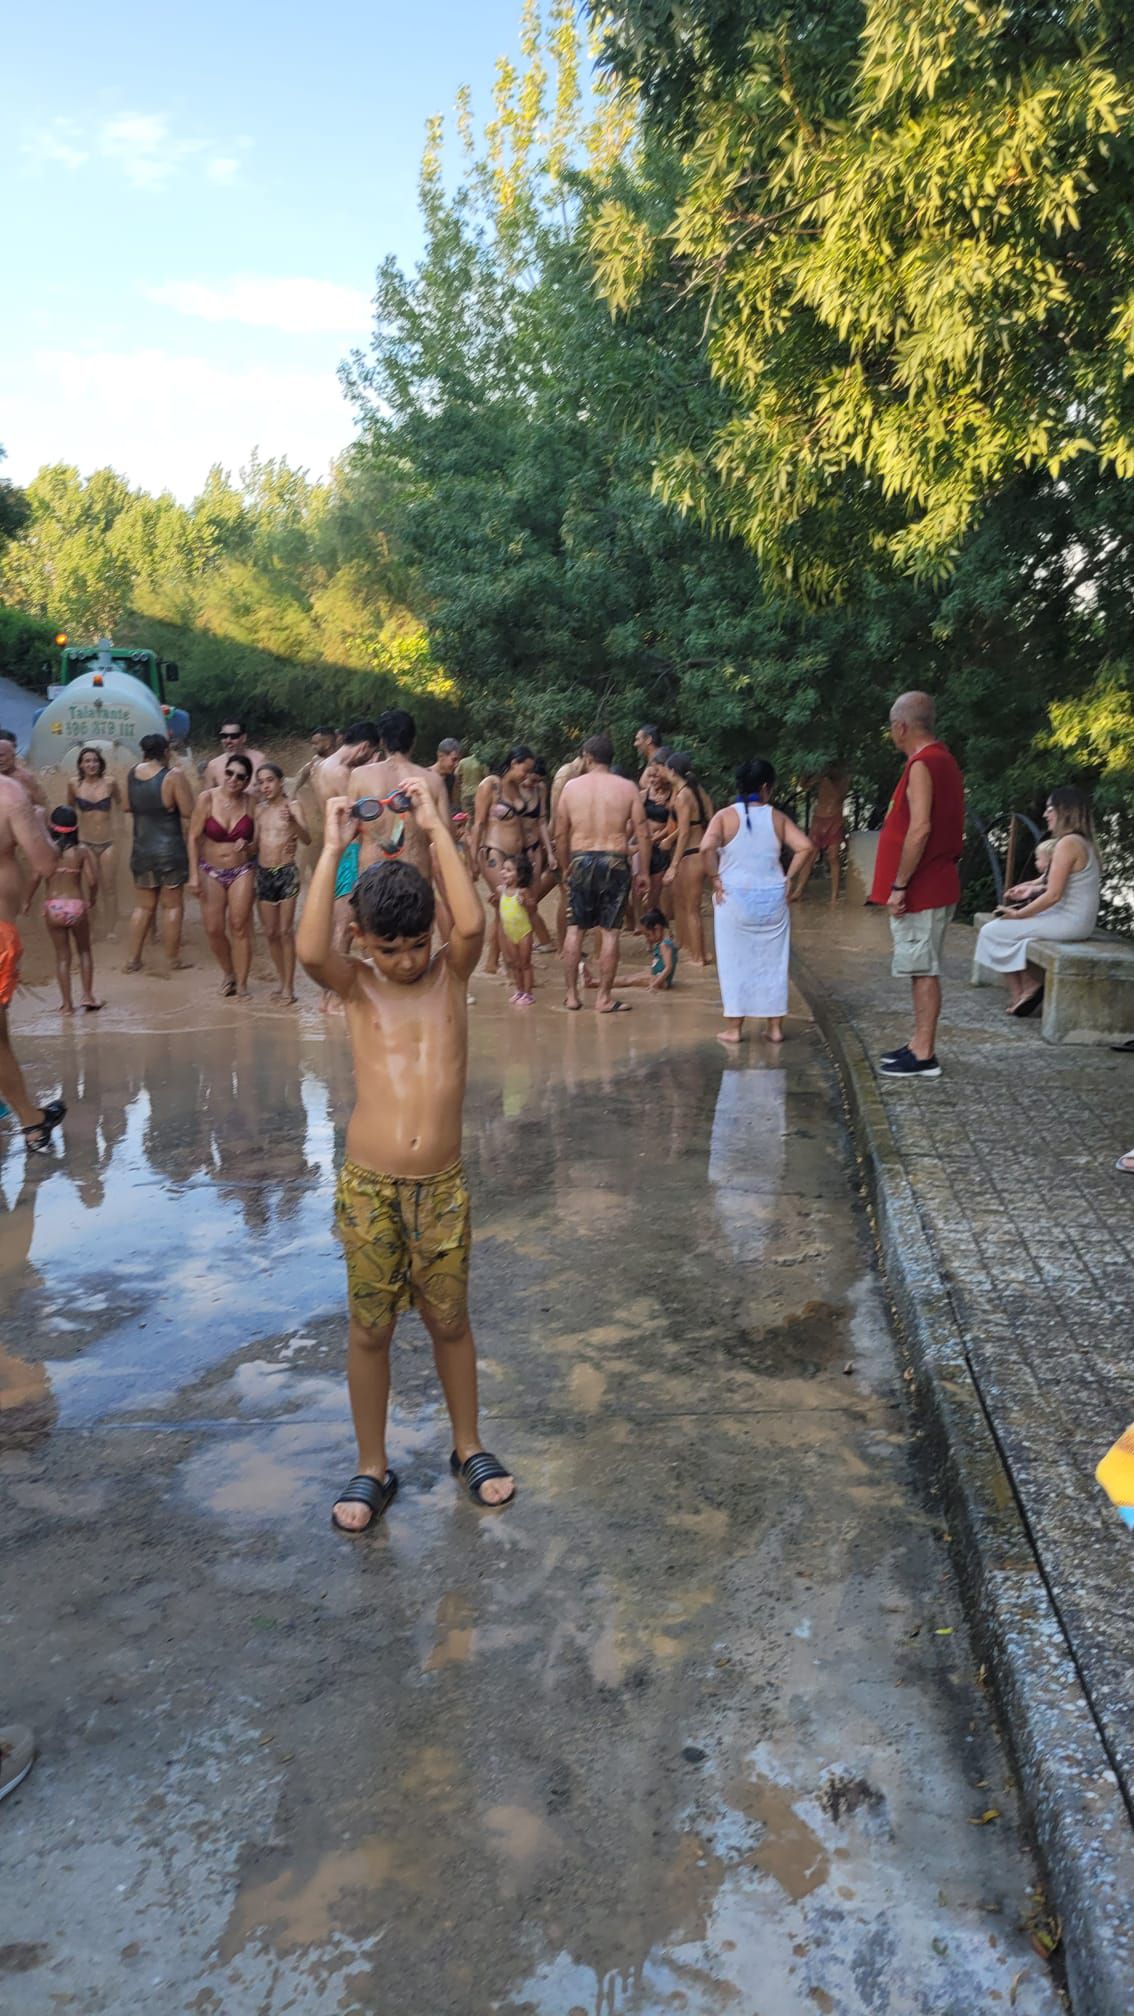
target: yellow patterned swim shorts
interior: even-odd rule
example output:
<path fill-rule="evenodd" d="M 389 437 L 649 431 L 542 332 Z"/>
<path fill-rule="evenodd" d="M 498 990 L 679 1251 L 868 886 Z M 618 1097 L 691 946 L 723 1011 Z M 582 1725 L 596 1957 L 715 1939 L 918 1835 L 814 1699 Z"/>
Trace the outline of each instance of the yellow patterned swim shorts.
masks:
<path fill-rule="evenodd" d="M 346 1257 L 349 1309 L 358 1321 L 374 1329 L 385 1327 L 408 1307 L 424 1308 L 450 1326 L 466 1317 L 471 1240 L 470 1200 L 461 1162 L 440 1173 L 420 1178 L 401 1178 L 373 1171 L 345 1160 L 340 1170 L 336 1192 L 335 1227 Z"/>

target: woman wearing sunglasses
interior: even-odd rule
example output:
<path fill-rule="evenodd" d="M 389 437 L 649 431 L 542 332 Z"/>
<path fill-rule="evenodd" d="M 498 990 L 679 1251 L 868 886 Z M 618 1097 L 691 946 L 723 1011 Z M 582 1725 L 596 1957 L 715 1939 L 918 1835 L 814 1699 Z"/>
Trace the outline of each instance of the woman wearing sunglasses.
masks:
<path fill-rule="evenodd" d="M 252 945 L 251 922 L 255 885 L 255 807 L 250 792 L 253 764 L 248 756 L 239 751 L 226 759 L 222 784 L 204 790 L 197 801 L 188 833 L 189 891 L 200 898 L 203 921 L 210 947 L 222 971 L 221 996 L 247 998 Z"/>

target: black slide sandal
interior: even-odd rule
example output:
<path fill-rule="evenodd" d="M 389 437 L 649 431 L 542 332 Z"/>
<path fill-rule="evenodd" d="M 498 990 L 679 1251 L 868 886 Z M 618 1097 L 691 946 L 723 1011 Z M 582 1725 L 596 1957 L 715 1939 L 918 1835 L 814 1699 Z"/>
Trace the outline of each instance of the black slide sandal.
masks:
<path fill-rule="evenodd" d="M 369 1508 L 372 1515 L 365 1526 L 357 1528 L 344 1525 L 336 1517 L 332 1508 L 331 1522 L 335 1528 L 351 1537 L 360 1537 L 377 1525 L 396 1494 L 398 1487 L 397 1475 L 389 1469 L 384 1483 L 364 1473 L 356 1474 L 337 1496 L 335 1503 L 361 1503 Z"/>
<path fill-rule="evenodd" d="M 495 1456 L 485 1451 L 476 1452 L 462 1464 L 455 1450 L 450 1457 L 450 1470 L 465 1487 L 474 1501 L 485 1509 L 496 1511 L 504 1509 L 515 1500 L 516 1490 L 513 1474 L 504 1467 Z M 495 1478 L 512 1478 L 513 1490 L 509 1498 L 497 1504 L 484 1499 L 481 1494 L 483 1484 Z"/>

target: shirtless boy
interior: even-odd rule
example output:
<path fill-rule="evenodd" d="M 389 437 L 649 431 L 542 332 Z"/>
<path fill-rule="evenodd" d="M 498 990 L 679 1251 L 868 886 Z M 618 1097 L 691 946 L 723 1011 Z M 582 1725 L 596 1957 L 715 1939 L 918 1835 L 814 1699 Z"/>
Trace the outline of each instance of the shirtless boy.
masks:
<path fill-rule="evenodd" d="M 15 851 L 18 845 L 36 876 L 48 877 L 58 865 L 58 856 L 22 786 L 10 777 L 0 776 L 0 1099 L 15 1112 L 28 1150 L 46 1152 L 53 1129 L 61 1123 L 67 1109 L 59 1099 L 42 1107 L 30 1097 L 11 1046 L 8 1025 L 8 1009 L 18 984 L 22 945 L 15 921 L 22 899 L 22 875 Z"/>
<path fill-rule="evenodd" d="M 577 986 L 584 933 L 595 927 L 601 932 L 600 975 L 594 1010 L 601 1014 L 629 1012 L 629 1003 L 614 1000 L 613 987 L 618 965 L 619 935 L 633 880 L 629 856 L 632 845 L 643 863 L 649 861 L 650 845 L 639 789 L 633 781 L 612 775 L 613 746 L 608 735 L 598 734 L 583 744 L 583 774 L 563 784 L 555 816 L 555 854 L 560 863 L 567 863 L 567 929 L 563 952 L 567 1009 L 575 1011 L 582 1007 Z M 641 893 L 648 892 L 648 879 L 639 881 Z"/>
<path fill-rule="evenodd" d="M 377 1523 L 395 1495 L 398 1480 L 386 1461 L 390 1347 L 398 1314 L 416 1305 L 429 1333 L 454 1435 L 450 1466 L 479 1505 L 501 1507 L 514 1497 L 515 1480 L 483 1447 L 478 1434 L 476 1358 L 466 1302 L 471 1233 L 469 1199 L 460 1160 L 462 1115 L 467 1073 L 467 984 L 480 953 L 484 932 L 483 909 L 453 840 L 450 824 L 420 777 L 403 774 L 394 785 L 412 800 L 414 820 L 435 852 L 453 914 L 448 943 L 431 953 L 435 900 L 429 881 L 405 859 L 382 862 L 361 875 L 355 894 L 356 946 L 364 957 L 345 956 L 332 945 L 334 888 L 339 859 L 356 832 L 348 798 L 328 801 L 324 842 L 297 934 L 299 958 L 312 979 L 342 998 L 353 1052 L 357 1090 L 336 1197 L 336 1225 L 346 1256 L 349 1300 L 348 1385 L 358 1448 L 358 1468 L 331 1510 L 335 1527 L 355 1535 Z"/>
<path fill-rule="evenodd" d="M 256 894 L 260 919 L 280 984 L 271 997 L 292 1005 L 295 1001 L 294 982 L 296 954 L 294 923 L 300 880 L 296 856 L 299 842 L 308 843 L 310 835 L 298 804 L 285 796 L 282 769 L 275 763 L 265 762 L 255 774 L 260 794 L 255 814 Z"/>

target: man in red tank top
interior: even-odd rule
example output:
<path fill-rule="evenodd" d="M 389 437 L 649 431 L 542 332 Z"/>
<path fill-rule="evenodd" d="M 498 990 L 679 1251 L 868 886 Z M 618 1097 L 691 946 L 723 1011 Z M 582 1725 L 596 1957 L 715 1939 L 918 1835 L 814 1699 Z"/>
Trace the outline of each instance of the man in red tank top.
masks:
<path fill-rule="evenodd" d="M 955 759 L 935 734 L 935 705 L 927 694 L 912 691 L 896 699 L 888 722 L 893 742 L 907 759 L 880 833 L 871 901 L 889 910 L 893 943 L 892 973 L 912 980 L 914 1031 L 909 1042 L 882 1058 L 881 1075 L 895 1078 L 938 1078 L 942 1072 L 934 1050 L 941 1005 L 941 961 L 946 928 L 953 915 L 960 895 L 958 866 L 964 844 L 964 779 Z"/>

